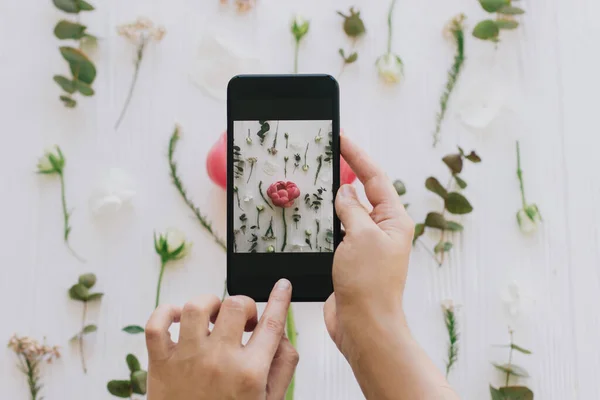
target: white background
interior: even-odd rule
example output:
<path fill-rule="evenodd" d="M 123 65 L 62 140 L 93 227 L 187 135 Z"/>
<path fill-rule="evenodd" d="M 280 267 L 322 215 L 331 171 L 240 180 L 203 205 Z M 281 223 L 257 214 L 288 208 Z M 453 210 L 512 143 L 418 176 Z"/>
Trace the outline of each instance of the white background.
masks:
<path fill-rule="evenodd" d="M 76 110 L 63 109 L 52 75 L 68 71 L 51 30 L 62 15 L 48 1 L 22 2 L 0 1 L 0 92 L 3 150 L 0 160 L 1 181 L 2 265 L 0 272 L 0 340 L 7 341 L 13 332 L 31 335 L 63 346 L 63 360 L 44 370 L 44 398 L 107 399 L 106 381 L 126 377 L 125 354 L 135 352 L 146 365 L 143 338 L 119 332 L 125 324 L 144 323 L 152 309 L 159 262 L 152 246 L 152 232 L 176 225 L 195 243 L 191 257 L 166 271 L 162 301 L 182 304 L 197 293 L 221 293 L 225 270 L 225 254 L 198 225 L 169 182 L 166 154 L 168 140 L 176 121 L 184 127 L 177 157 L 190 194 L 223 234 L 225 228 L 225 194 L 211 183 L 205 173 L 205 155 L 225 127 L 225 104 L 203 95 L 189 80 L 189 70 L 202 30 L 213 29 L 259 56 L 272 72 L 291 72 L 293 49 L 288 20 L 297 11 L 311 19 L 311 27 L 300 52 L 300 71 L 337 73 L 341 65 L 336 49 L 349 46 L 335 9 L 346 9 L 352 4 L 344 1 L 261 1 L 258 10 L 242 17 L 214 0 L 96 1 L 98 10 L 81 17 L 102 40 L 95 58 L 99 70 L 95 97 L 82 100 Z M 489 362 L 506 360 L 506 351 L 492 345 L 506 343 L 508 323 L 516 330 L 516 342 L 535 351 L 531 357 L 517 356 L 515 361 L 527 368 L 533 377 L 527 381 L 538 399 L 593 399 L 600 390 L 600 313 L 600 211 L 598 100 L 600 60 L 597 55 L 599 2 L 588 0 L 523 2 L 527 11 L 521 29 L 505 35 L 498 46 L 467 37 L 466 66 L 451 104 L 438 149 L 431 149 L 431 134 L 441 92 L 455 49 L 440 36 L 443 25 L 453 15 L 465 11 L 471 28 L 485 15 L 475 0 L 399 2 L 395 14 L 394 49 L 406 63 L 406 81 L 391 89 L 378 82 L 373 62 L 385 51 L 387 2 L 359 1 L 354 4 L 362 10 L 368 32 L 358 45 L 359 59 L 341 78 L 342 127 L 393 176 L 405 180 L 410 213 L 418 220 L 441 204 L 422 186 L 426 177 L 433 174 L 445 180 L 448 173 L 439 159 L 460 144 L 467 150 L 476 148 L 484 162 L 467 166 L 463 177 L 470 183 L 465 193 L 474 205 L 474 213 L 464 218 L 465 231 L 456 241 L 449 262 L 439 269 L 421 247 L 413 253 L 406 296 L 406 310 L 413 333 L 441 368 L 447 347 L 439 301 L 450 297 L 462 305 L 459 321 L 461 335 L 459 363 L 449 379 L 464 399 L 489 399 L 488 384 L 502 381 Z M 297 304 L 300 360 L 297 383 L 297 399 L 361 399 L 361 394 L 348 367 L 331 342 L 322 323 L 321 304 Z M 468 83 L 500 66 L 510 92 L 505 109 L 487 129 L 470 130 L 457 119 L 460 99 L 469 98 Z M 115 32 L 116 25 L 133 20 L 141 14 L 165 25 L 168 32 L 162 43 L 149 47 L 129 114 L 118 132 L 113 129 L 131 76 L 133 48 Z M 94 219 L 86 205 L 96 178 L 110 167 L 123 167 L 135 176 L 137 194 L 133 211 L 112 218 Z M 89 375 L 82 375 L 76 350 L 66 342 L 78 329 L 81 307 L 67 298 L 67 290 L 80 273 L 91 271 L 98 273 L 98 289 L 107 293 L 101 304 L 92 308 L 90 317 L 101 329 L 87 340 Z M 60 143 L 67 158 L 66 174 L 68 203 L 74 208 L 72 245 L 90 261 L 82 266 L 63 247 L 58 179 L 34 175 L 36 159 L 46 145 Z M 521 139 L 529 200 L 538 203 L 545 219 L 541 232 L 531 237 L 522 237 L 513 218 L 520 205 L 515 170 L 514 140 Z M 14 356 L 6 349 L 0 359 L 0 398 L 26 399 L 25 377 L 16 369 Z M 499 294 L 516 279 L 531 300 L 518 319 L 508 320 Z"/>

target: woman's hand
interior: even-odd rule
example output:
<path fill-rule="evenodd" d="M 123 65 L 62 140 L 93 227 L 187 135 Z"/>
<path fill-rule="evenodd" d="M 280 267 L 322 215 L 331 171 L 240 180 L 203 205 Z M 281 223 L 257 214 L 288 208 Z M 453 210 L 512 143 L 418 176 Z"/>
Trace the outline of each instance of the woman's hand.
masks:
<path fill-rule="evenodd" d="M 245 296 L 231 296 L 222 302 L 215 296 L 201 296 L 187 303 L 182 309 L 172 306 L 159 306 L 151 316 L 146 326 L 146 338 L 149 357 L 148 400 L 173 400 L 231 399 L 246 400 L 282 399 L 294 373 L 299 355 L 284 336 L 285 321 L 291 298 L 292 289 L 289 281 L 282 279 L 275 285 L 261 319 L 257 323 L 257 311 L 255 301 Z M 172 342 L 168 330 L 173 322 L 181 322 L 178 344 Z M 244 331 L 254 331 L 249 341 L 244 347 L 241 338 Z M 213 330 L 209 333 L 209 324 L 213 320 L 215 325 Z"/>

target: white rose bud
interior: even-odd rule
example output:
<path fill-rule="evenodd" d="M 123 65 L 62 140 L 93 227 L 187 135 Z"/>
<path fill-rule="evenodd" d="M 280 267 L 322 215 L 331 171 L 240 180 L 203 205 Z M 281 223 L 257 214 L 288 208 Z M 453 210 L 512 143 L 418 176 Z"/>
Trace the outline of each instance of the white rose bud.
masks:
<path fill-rule="evenodd" d="M 517 214 L 517 220 L 520 228 L 522 232 L 527 234 L 532 233 L 536 231 L 539 223 L 541 223 L 542 219 L 541 215 L 538 208 L 536 204 L 531 204 L 520 210 Z"/>
<path fill-rule="evenodd" d="M 178 260 L 184 257 L 188 254 L 191 247 L 191 243 L 186 241 L 186 237 L 181 231 L 174 229 L 169 229 L 164 233 L 159 235 L 157 240 L 155 236 L 155 248 L 157 253 L 165 260 Z"/>
<path fill-rule="evenodd" d="M 266 252 L 269 253 L 274 253 L 275 251 L 275 249 L 273 245 L 269 245 L 266 249 Z"/>
<path fill-rule="evenodd" d="M 397 56 L 393 54 L 389 53 L 382 56 L 377 60 L 376 64 L 380 77 L 387 83 L 393 84 L 398 83 L 401 81 L 404 75 L 404 69 L 402 60 Z"/>
<path fill-rule="evenodd" d="M 298 43 L 304 36 L 305 36 L 309 29 L 309 21 L 300 15 L 296 15 L 292 23 L 291 31 L 295 38 Z"/>
<path fill-rule="evenodd" d="M 62 173 L 65 162 L 63 154 L 58 146 L 53 146 L 45 149 L 43 156 L 38 159 L 37 170 L 38 168 L 38 173 L 47 174 L 58 173 Z"/>

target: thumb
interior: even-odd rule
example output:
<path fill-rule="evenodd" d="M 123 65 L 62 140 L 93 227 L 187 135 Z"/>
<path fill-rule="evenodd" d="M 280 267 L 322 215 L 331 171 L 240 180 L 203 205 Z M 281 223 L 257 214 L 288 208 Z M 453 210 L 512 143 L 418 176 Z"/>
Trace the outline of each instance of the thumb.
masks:
<path fill-rule="evenodd" d="M 351 233 L 373 224 L 375 224 L 367 211 L 359 201 L 355 188 L 351 185 L 346 184 L 346 185 L 341 186 L 337 193 L 335 203 L 337 215 L 344 226 L 347 233 Z"/>
<path fill-rule="evenodd" d="M 293 378 L 295 370 L 299 360 L 298 352 L 296 351 L 287 338 L 282 337 L 270 367 L 268 378 L 267 391 L 267 400 L 278 400 L 283 399 Z"/>

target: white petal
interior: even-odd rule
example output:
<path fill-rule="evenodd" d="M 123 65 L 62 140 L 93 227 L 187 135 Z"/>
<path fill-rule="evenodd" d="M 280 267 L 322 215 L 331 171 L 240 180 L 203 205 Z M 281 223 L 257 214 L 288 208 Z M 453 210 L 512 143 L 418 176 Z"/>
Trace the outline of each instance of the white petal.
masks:
<path fill-rule="evenodd" d="M 460 118 L 464 124 L 470 127 L 480 129 L 487 127 L 496 117 L 502 110 L 507 100 L 510 84 L 505 75 L 497 71 L 493 71 L 489 73 L 482 74 L 465 84 L 465 88 L 458 102 L 458 113 Z"/>
<path fill-rule="evenodd" d="M 117 212 L 124 208 L 125 205 L 131 206 L 134 197 L 136 193 L 133 187 L 133 180 L 127 172 L 119 168 L 111 168 L 103 174 L 94 186 L 89 201 L 90 208 L 92 213 L 98 215 L 104 215 Z"/>
<path fill-rule="evenodd" d="M 253 197 L 251 193 L 247 193 L 244 197 L 243 201 L 245 202 L 249 202 L 252 201 Z"/>
<path fill-rule="evenodd" d="M 167 248 L 170 253 L 175 251 L 183 244 L 185 244 L 185 235 L 179 230 L 171 228 L 166 231 L 165 237 L 167 242 Z"/>
<path fill-rule="evenodd" d="M 92 213 L 99 216 L 114 213 L 119 211 L 124 204 L 118 196 L 113 196 L 109 195 L 104 197 L 100 197 L 91 201 L 90 206 Z"/>

